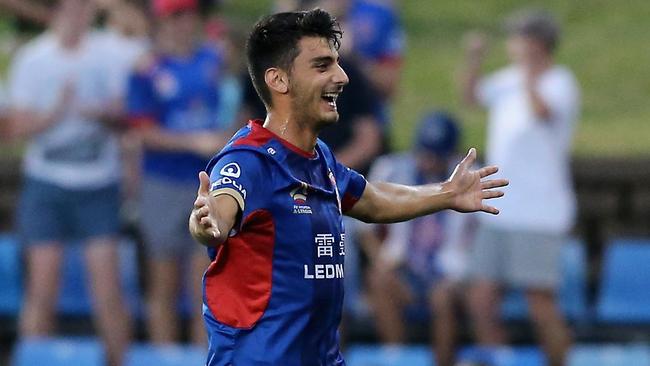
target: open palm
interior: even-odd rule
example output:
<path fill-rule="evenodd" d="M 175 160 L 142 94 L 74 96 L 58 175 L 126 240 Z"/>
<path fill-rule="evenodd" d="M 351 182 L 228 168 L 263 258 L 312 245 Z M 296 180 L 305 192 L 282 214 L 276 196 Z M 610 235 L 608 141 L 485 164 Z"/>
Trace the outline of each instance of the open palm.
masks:
<path fill-rule="evenodd" d="M 504 195 L 503 191 L 492 189 L 507 186 L 509 182 L 505 179 L 495 179 L 481 180 L 499 171 L 496 166 L 491 166 L 483 167 L 477 170 L 470 170 L 476 159 L 476 150 L 472 147 L 465 158 L 457 165 L 448 181 L 451 188 L 455 194 L 451 208 L 460 212 L 468 212 L 481 211 L 493 214 L 498 214 L 498 209 L 492 206 L 485 204 L 483 200 L 500 197 Z"/>

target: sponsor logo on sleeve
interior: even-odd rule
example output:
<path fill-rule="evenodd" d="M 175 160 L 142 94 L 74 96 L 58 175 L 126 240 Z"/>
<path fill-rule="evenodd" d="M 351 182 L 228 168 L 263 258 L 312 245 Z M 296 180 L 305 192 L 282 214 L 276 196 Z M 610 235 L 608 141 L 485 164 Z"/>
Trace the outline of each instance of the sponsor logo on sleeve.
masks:
<path fill-rule="evenodd" d="M 241 170 L 238 164 L 233 162 L 226 165 L 220 170 L 221 177 L 216 181 L 211 184 L 210 190 L 211 192 L 219 190 L 228 188 L 233 189 L 241 194 L 242 198 L 246 200 L 247 192 L 244 186 L 235 179 L 241 177 Z"/>
<path fill-rule="evenodd" d="M 225 165 L 220 171 L 220 175 L 233 178 L 239 178 L 241 173 L 241 170 L 239 166 L 236 162 L 235 162 Z"/>

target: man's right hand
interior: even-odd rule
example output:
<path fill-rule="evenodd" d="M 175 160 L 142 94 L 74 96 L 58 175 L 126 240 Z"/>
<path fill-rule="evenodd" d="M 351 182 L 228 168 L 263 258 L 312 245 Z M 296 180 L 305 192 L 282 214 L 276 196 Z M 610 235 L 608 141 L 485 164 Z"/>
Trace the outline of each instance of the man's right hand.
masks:
<path fill-rule="evenodd" d="M 202 171 L 199 174 L 199 186 L 196 199 L 189 220 L 189 230 L 193 237 L 202 244 L 209 246 L 214 246 L 220 244 L 221 233 L 219 229 L 215 210 L 213 206 L 212 199 L 209 194 L 210 183 L 210 179 L 206 172 Z"/>

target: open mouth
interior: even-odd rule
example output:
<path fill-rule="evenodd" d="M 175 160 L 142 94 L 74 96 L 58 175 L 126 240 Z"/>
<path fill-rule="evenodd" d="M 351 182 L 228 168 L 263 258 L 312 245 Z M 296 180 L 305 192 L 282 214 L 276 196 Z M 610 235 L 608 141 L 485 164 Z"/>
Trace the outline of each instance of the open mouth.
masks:
<path fill-rule="evenodd" d="M 339 94 L 337 93 L 329 92 L 331 93 L 327 93 L 323 94 L 321 98 L 326 101 L 329 106 L 335 109 L 336 109 L 336 101 L 338 97 Z"/>

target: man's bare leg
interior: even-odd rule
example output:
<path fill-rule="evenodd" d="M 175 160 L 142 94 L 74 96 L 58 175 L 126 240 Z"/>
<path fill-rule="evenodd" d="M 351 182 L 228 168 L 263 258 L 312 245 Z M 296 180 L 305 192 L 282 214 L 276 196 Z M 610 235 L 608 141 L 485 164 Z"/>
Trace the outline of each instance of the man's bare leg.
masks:
<path fill-rule="evenodd" d="M 550 290 L 531 289 L 526 291 L 531 317 L 541 344 L 547 355 L 550 366 L 564 366 L 566 355 L 571 345 L 572 341 L 571 333 L 563 317 L 560 313 L 557 307 L 554 292 Z"/>
<path fill-rule="evenodd" d="M 468 301 L 468 308 L 471 320 L 473 324 L 476 339 L 479 344 L 487 346 L 493 346 L 505 344 L 507 338 L 500 321 L 500 305 L 501 299 L 500 294 L 500 290 L 497 284 L 491 281 L 483 280 L 478 280 L 469 288 Z"/>
<path fill-rule="evenodd" d="M 55 314 L 60 282 L 60 267 L 63 254 L 63 249 L 59 242 L 48 242 L 36 243 L 28 247 L 26 252 L 27 272 L 24 300 L 19 320 L 19 333 L 21 338 L 49 336 L 53 333 L 55 326 Z"/>
<path fill-rule="evenodd" d="M 455 295 L 453 285 L 448 281 L 442 281 L 434 287 L 430 298 L 431 310 L 432 314 L 431 319 L 431 336 L 432 346 L 436 359 L 436 365 L 443 366 L 453 366 L 455 361 L 455 346 L 458 325 L 454 308 L 454 301 Z"/>
<path fill-rule="evenodd" d="M 180 266 L 176 258 L 170 259 L 150 259 L 148 262 L 148 290 L 147 307 L 149 316 L 147 320 L 149 337 L 150 341 L 157 344 L 165 344 L 178 342 L 180 338 L 178 310 L 177 305 L 181 280 Z"/>
<path fill-rule="evenodd" d="M 386 344 L 403 344 L 406 340 L 405 326 L 402 314 L 404 307 L 410 300 L 411 296 L 405 286 L 397 277 L 394 271 L 387 271 L 374 268 L 369 270 L 369 298 L 375 315 L 377 331 L 382 342 Z"/>
<path fill-rule="evenodd" d="M 126 306 L 121 286 L 117 245 L 113 238 L 105 237 L 90 239 L 85 251 L 87 270 L 94 300 L 94 316 L 97 329 L 106 346 L 110 365 L 118 366 L 122 364 L 124 354 L 131 340 L 132 332 L 131 316 Z"/>

